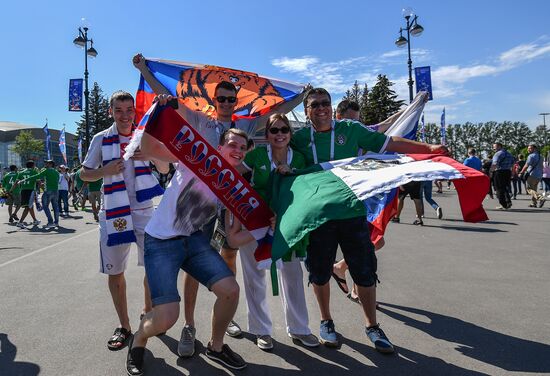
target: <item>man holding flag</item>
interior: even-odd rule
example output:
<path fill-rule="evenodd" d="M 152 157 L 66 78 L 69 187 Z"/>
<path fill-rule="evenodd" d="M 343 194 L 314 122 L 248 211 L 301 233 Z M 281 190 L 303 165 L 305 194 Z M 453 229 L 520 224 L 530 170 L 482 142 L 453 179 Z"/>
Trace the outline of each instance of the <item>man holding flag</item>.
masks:
<path fill-rule="evenodd" d="M 338 346 L 338 341 L 330 310 L 330 288 L 329 283 L 338 245 L 340 245 L 354 282 L 358 286 L 357 291 L 364 311 L 367 336 L 374 344 L 379 352 L 390 353 L 394 351 L 393 346 L 379 326 L 376 317 L 376 258 L 373 245 L 370 239 L 367 220 L 364 216 L 350 219 L 338 220 L 330 220 L 310 233 L 310 241 L 306 263 L 309 273 L 309 280 L 313 285 L 321 315 L 320 341 L 329 346 Z M 434 154 L 444 154 L 448 152 L 444 146 L 424 144 L 394 136 L 389 137 L 377 132 L 372 132 L 360 123 L 354 122 L 333 120 L 330 94 L 324 88 L 314 88 L 307 93 L 304 100 L 304 108 L 311 125 L 301 129 L 293 137 L 292 147 L 305 155 L 308 165 L 357 156 L 358 148 L 379 153 L 386 151 L 405 153 Z"/>

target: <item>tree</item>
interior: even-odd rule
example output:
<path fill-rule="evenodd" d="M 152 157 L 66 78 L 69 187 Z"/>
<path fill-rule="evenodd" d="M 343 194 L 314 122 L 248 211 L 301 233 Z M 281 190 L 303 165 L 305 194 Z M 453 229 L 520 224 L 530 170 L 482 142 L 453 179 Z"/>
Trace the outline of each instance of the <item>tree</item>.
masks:
<path fill-rule="evenodd" d="M 534 132 L 532 132 L 530 141 L 534 143 L 534 144 L 538 146 L 539 150 L 548 144 L 550 140 L 550 132 L 548 128 L 544 125 L 541 125 L 537 126 Z"/>
<path fill-rule="evenodd" d="M 369 90 L 367 85 L 366 82 L 362 91 L 359 103 L 360 109 L 360 119 L 362 123 L 367 124 L 365 123 L 367 116 L 368 102 Z"/>
<path fill-rule="evenodd" d="M 12 150 L 19 154 L 24 161 L 28 160 L 44 151 L 44 146 L 43 141 L 33 138 L 31 131 L 27 131 L 23 130 L 16 137 L 15 142 L 12 147 Z"/>
<path fill-rule="evenodd" d="M 352 88 L 347 90 L 345 96 L 341 99 L 346 100 L 355 101 L 358 105 L 360 102 L 361 94 L 361 90 L 357 80 L 355 81 L 352 87 Z"/>
<path fill-rule="evenodd" d="M 89 114 L 90 136 L 92 136 L 97 133 L 110 127 L 113 122 L 109 115 L 109 100 L 102 94 L 104 93 L 96 81 L 90 93 L 89 102 Z M 78 135 L 84 138 L 85 136 L 85 113 L 83 113 L 81 119 L 77 123 L 77 131 Z"/>
<path fill-rule="evenodd" d="M 397 112 L 403 104 L 403 100 L 397 100 L 397 94 L 390 88 L 394 84 L 384 75 L 378 75 L 376 83 L 368 95 L 368 104 L 365 113 L 365 118 L 361 120 L 366 124 L 376 124 L 386 119 Z"/>

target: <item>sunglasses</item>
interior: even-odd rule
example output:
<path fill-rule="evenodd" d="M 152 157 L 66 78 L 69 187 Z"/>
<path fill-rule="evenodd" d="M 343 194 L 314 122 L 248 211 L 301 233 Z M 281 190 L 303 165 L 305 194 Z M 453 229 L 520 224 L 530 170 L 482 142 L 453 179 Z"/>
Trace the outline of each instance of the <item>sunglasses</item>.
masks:
<path fill-rule="evenodd" d="M 272 134 L 275 135 L 279 133 L 280 132 L 283 134 L 287 134 L 290 132 L 290 128 L 288 127 L 276 128 L 278 127 L 270 127 L 268 131 Z"/>
<path fill-rule="evenodd" d="M 307 107 L 310 107 L 312 109 L 316 109 L 320 107 L 327 107 L 331 106 L 331 102 L 329 101 L 323 101 L 321 102 L 313 102 Z"/>
<path fill-rule="evenodd" d="M 216 99 L 217 102 L 221 103 L 225 103 L 226 99 L 228 102 L 229 103 L 235 103 L 237 99 L 235 96 L 217 96 Z"/>

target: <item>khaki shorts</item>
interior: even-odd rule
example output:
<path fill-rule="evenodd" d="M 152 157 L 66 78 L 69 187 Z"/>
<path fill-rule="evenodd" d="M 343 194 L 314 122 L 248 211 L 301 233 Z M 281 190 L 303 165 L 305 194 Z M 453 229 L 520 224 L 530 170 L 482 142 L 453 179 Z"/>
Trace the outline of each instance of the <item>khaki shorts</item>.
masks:
<path fill-rule="evenodd" d="M 6 200 L 6 204 L 16 206 L 16 207 L 21 206 L 21 197 L 19 193 L 17 194 L 11 193 Z"/>
<path fill-rule="evenodd" d="M 100 272 L 109 275 L 116 275 L 125 271 L 130 253 L 131 243 L 123 244 L 109 247 L 107 244 L 108 233 L 107 235 L 105 211 L 101 210 L 99 214 L 100 244 Z M 137 241 L 136 242 L 138 254 L 138 266 L 144 266 L 144 230 L 146 226 L 153 214 L 154 210 L 152 206 L 151 208 L 132 210 L 132 220 Z"/>
<path fill-rule="evenodd" d="M 94 191 L 88 193 L 88 199 L 92 205 L 96 205 L 98 208 L 101 202 L 101 191 Z"/>

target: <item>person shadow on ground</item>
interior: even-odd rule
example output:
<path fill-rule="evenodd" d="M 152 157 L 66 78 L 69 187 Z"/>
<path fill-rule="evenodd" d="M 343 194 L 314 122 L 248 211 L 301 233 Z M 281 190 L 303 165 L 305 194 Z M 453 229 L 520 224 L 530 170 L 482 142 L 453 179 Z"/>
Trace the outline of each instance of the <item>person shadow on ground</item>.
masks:
<path fill-rule="evenodd" d="M 36 364 L 33 363 L 14 361 L 17 353 L 17 347 L 8 339 L 8 335 L 4 333 L 0 333 L 0 374 L 14 376 L 29 376 L 38 375 L 40 371 L 40 367 Z"/>
<path fill-rule="evenodd" d="M 477 360 L 503 369 L 512 372 L 530 372 L 543 373 L 550 372 L 550 345 L 508 335 L 484 328 L 457 318 L 426 311 L 421 309 L 379 302 L 379 310 L 390 317 L 401 322 L 424 332 L 435 338 L 459 344 L 456 349 L 464 355 Z M 420 321 L 395 311 L 397 310 L 424 316 L 429 319 L 429 322 Z"/>
<path fill-rule="evenodd" d="M 338 349 L 328 348 L 322 345 L 316 348 L 307 348 L 294 341 L 294 347 L 274 340 L 274 349 L 262 355 L 262 358 L 269 357 L 278 357 L 271 362 L 282 366 L 278 366 L 263 364 L 251 363 L 243 370 L 238 372 L 243 375 L 284 376 L 309 375 L 313 376 L 326 375 L 335 376 L 355 374 L 367 374 L 371 376 L 379 376 L 393 374 L 433 374 L 478 376 L 484 374 L 456 366 L 439 359 L 426 356 L 404 348 L 398 348 L 398 354 L 388 355 L 378 353 L 372 346 L 340 336 L 342 345 L 351 348 L 352 354 L 346 353 Z M 211 376 L 234 375 L 234 371 L 227 369 L 204 356 L 205 347 L 203 343 L 197 340 L 195 348 L 195 355 L 191 358 L 181 358 L 177 360 L 178 369 L 167 366 L 163 359 L 147 359 L 146 371 L 152 374 L 173 375 L 202 375 L 207 374 Z M 168 336 L 161 336 L 160 339 L 176 357 L 178 340 Z M 242 340 L 255 341 L 255 336 L 244 332 Z M 263 351 L 257 348 L 253 351 Z M 246 361 L 247 356 L 243 354 Z"/>

